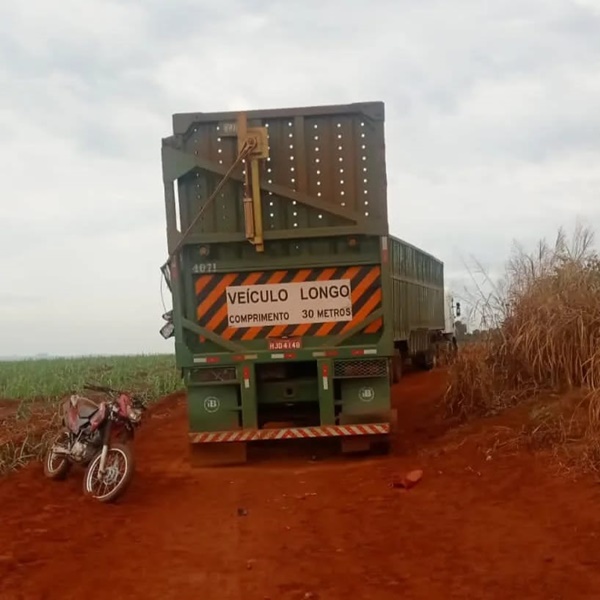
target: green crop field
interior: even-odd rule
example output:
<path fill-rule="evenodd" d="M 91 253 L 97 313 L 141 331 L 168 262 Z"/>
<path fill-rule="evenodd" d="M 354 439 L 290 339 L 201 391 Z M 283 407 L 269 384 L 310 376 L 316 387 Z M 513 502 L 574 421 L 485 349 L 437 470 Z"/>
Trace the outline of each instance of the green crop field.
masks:
<path fill-rule="evenodd" d="M 62 397 L 71 392 L 83 392 L 83 383 L 93 383 L 144 394 L 151 400 L 183 388 L 173 355 L 142 355 L 132 356 L 65 358 L 0 362 L 0 400 L 28 400 L 45 399 L 52 400 Z"/>

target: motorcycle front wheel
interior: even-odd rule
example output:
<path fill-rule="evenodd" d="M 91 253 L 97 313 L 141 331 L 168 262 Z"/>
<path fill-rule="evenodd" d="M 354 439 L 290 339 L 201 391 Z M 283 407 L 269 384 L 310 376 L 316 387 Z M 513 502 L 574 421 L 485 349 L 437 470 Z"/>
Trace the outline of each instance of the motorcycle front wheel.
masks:
<path fill-rule="evenodd" d="M 64 479 L 68 473 L 72 465 L 66 456 L 62 456 L 53 452 L 53 446 L 60 446 L 68 449 L 69 436 L 67 432 L 61 430 L 52 441 L 44 457 L 43 466 L 45 476 L 50 479 L 59 480 Z"/>
<path fill-rule="evenodd" d="M 105 466 L 105 471 L 103 475 L 99 474 L 101 455 L 101 451 L 96 454 L 87 467 L 85 473 L 83 481 L 84 494 L 104 503 L 112 502 L 124 492 L 130 482 L 133 475 L 134 467 L 133 455 L 127 444 L 113 443 L 108 449 Z"/>

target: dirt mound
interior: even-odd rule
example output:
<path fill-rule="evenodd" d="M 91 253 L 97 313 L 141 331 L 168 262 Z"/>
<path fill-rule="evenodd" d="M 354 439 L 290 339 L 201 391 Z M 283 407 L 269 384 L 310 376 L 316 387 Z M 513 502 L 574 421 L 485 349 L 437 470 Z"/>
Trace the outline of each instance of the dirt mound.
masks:
<path fill-rule="evenodd" d="M 338 458 L 311 461 L 310 442 L 302 455 L 253 462 L 243 467 L 195 470 L 188 465 L 186 402 L 180 394 L 155 405 L 135 444 L 138 471 L 128 492 L 117 505 L 103 506 L 83 499 L 79 471 L 60 484 L 44 480 L 38 463 L 0 480 L 2 523 L 0 530 L 0 599 L 103 599 L 107 596 L 145 600 L 200 597 L 210 600 L 390 599 L 507 598 L 592 598 L 599 588 L 597 514 L 598 490 L 588 482 L 575 483 L 554 476 L 546 459 L 518 448 L 498 447 L 490 459 L 486 453 L 489 443 L 507 430 L 518 431 L 522 422 L 518 415 L 456 427 L 438 417 L 446 377 L 441 371 L 408 376 L 393 390 L 401 424 L 390 457 Z M 410 490 L 391 485 L 414 469 L 422 469 L 422 480 Z"/>

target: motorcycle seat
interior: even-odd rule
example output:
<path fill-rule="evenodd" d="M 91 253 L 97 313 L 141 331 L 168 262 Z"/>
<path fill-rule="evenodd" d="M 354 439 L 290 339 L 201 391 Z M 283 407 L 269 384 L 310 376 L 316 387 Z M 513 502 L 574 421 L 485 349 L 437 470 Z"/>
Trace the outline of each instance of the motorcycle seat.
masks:
<path fill-rule="evenodd" d="M 91 407 L 86 406 L 84 407 L 78 407 L 78 417 L 83 420 L 88 420 L 92 418 L 94 414 L 98 411 L 98 407 L 93 408 Z"/>
<path fill-rule="evenodd" d="M 93 401 L 86 398 L 80 397 L 77 401 L 77 413 L 79 418 L 85 420 L 89 420 L 99 409 L 99 405 Z"/>

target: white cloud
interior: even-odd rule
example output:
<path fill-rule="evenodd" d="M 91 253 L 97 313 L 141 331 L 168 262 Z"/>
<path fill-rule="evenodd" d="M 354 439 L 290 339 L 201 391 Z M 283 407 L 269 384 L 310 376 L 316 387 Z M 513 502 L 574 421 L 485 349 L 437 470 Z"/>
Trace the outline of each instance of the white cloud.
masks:
<path fill-rule="evenodd" d="M 0 353 L 158 351 L 169 348 L 157 334 L 160 323 L 159 267 L 166 252 L 159 141 L 170 133 L 171 113 L 385 100 L 391 232 L 443 258 L 451 285 L 461 287 L 465 276 L 463 258 L 474 256 L 498 273 L 514 238 L 532 242 L 581 216 L 600 227 L 600 119 L 599 115 L 600 11 L 596 1 L 513 0 L 500 3 L 379 0 L 368 5 L 338 0 L 308 0 L 292 8 L 284 3 L 230 0 L 220 2 L 68 0 L 58 6 L 35 0 L 0 7 L 0 192 L 0 318 L 4 325 Z"/>

